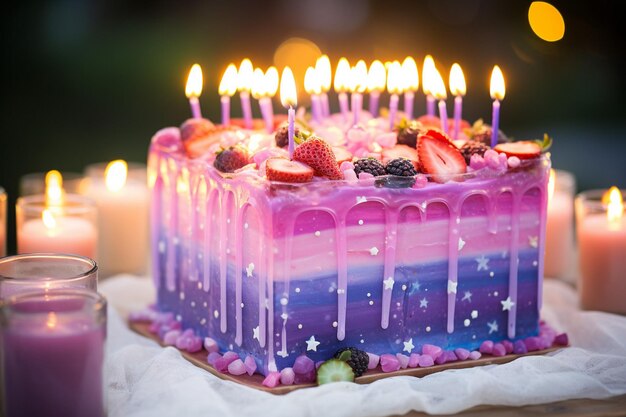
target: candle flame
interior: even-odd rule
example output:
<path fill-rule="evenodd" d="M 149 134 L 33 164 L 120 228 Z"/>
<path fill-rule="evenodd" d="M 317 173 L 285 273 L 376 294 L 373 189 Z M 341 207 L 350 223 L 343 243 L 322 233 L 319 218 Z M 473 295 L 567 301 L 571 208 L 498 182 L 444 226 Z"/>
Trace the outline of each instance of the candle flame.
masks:
<path fill-rule="evenodd" d="M 430 55 L 426 55 L 423 65 L 422 76 L 422 85 L 423 91 L 425 95 L 430 95 L 432 92 L 432 88 L 434 73 L 436 69 L 433 57 Z"/>
<path fill-rule="evenodd" d="M 316 95 L 321 93 L 321 86 L 319 82 L 316 69 L 313 67 L 309 66 L 305 72 L 304 83 L 304 87 L 307 94 L 314 94 Z"/>
<path fill-rule="evenodd" d="M 495 65 L 492 72 L 490 86 L 490 94 L 492 99 L 497 100 L 503 100 L 505 96 L 505 92 L 506 92 L 503 74 L 501 70 L 498 65 Z"/>
<path fill-rule="evenodd" d="M 190 69 L 186 85 L 185 92 L 187 98 L 198 97 L 200 96 L 202 91 L 203 85 L 203 78 L 202 71 L 200 65 L 196 63 Z"/>
<path fill-rule="evenodd" d="M 283 70 L 280 82 L 280 92 L 281 104 L 286 108 L 295 107 L 297 104 L 297 93 L 296 89 L 295 80 L 291 68 L 288 66 L 283 69 Z"/>
<path fill-rule="evenodd" d="M 349 84 L 349 81 L 351 69 L 350 65 L 348 61 L 345 57 L 341 57 L 339 61 L 336 70 L 334 80 L 334 88 L 335 92 L 340 93 L 345 92 Z"/>
<path fill-rule="evenodd" d="M 401 64 L 397 61 L 393 61 L 388 67 L 387 76 L 387 89 L 390 94 L 398 94 L 402 92 L 402 77 L 403 77 Z"/>
<path fill-rule="evenodd" d="M 556 182 L 556 173 L 554 169 L 550 169 L 550 172 L 548 186 L 548 201 L 549 203 L 552 199 L 554 195 Z"/>
<path fill-rule="evenodd" d="M 127 163 L 123 160 L 114 160 L 109 163 L 105 169 L 104 176 L 105 174 L 105 181 L 106 187 L 109 191 L 113 192 L 117 192 L 121 190 L 124 186 L 127 179 L 128 167 Z"/>
<path fill-rule="evenodd" d="M 383 63 L 378 60 L 374 60 L 370 66 L 367 77 L 367 87 L 368 91 L 376 91 L 381 92 L 385 89 L 386 83 L 386 69 Z"/>
<path fill-rule="evenodd" d="M 231 63 L 227 68 L 222 77 L 219 87 L 219 93 L 221 97 L 226 95 L 231 96 L 236 92 L 237 88 L 237 82 L 238 74 L 237 69 L 235 65 Z"/>
<path fill-rule="evenodd" d="M 362 93 L 366 90 L 367 84 L 367 66 L 364 60 L 359 60 L 355 66 L 351 68 L 350 75 L 350 92 Z"/>
<path fill-rule="evenodd" d="M 265 73 L 265 86 L 266 96 L 273 97 L 276 93 L 278 89 L 279 83 L 279 75 L 277 70 L 275 66 L 270 66 Z"/>
<path fill-rule="evenodd" d="M 623 197 L 620 191 L 616 186 L 612 186 L 603 196 L 602 202 L 607 205 L 607 218 L 612 228 L 619 228 L 620 226 L 624 210 Z"/>
<path fill-rule="evenodd" d="M 439 100 L 444 100 L 447 98 L 447 94 L 445 84 L 442 77 L 437 69 L 435 67 L 433 74 L 431 89 L 431 92 L 434 97 Z"/>
<path fill-rule="evenodd" d="M 49 312 L 47 318 L 46 322 L 46 326 L 50 329 L 54 329 L 56 327 L 57 323 L 57 317 L 55 313 L 53 312 Z"/>
<path fill-rule="evenodd" d="M 466 83 L 464 75 L 462 69 L 458 63 L 454 63 L 451 68 L 449 79 L 449 85 L 451 94 L 455 96 L 464 96 L 466 93 Z"/>
<path fill-rule="evenodd" d="M 262 97 L 266 95 L 265 86 L 265 76 L 263 72 L 260 68 L 256 68 L 253 73 L 251 92 L 252 96 L 256 99 L 260 99 Z"/>
<path fill-rule="evenodd" d="M 55 229 L 57 225 L 57 222 L 53 214 L 51 209 L 44 209 L 42 212 L 42 219 L 43 223 L 46 228 L 46 229 L 51 230 Z"/>
<path fill-rule="evenodd" d="M 417 91 L 419 84 L 419 78 L 417 66 L 414 59 L 408 55 L 402 63 L 403 81 L 405 91 Z"/>
<path fill-rule="evenodd" d="M 317 59 L 315 68 L 318 80 L 321 85 L 322 92 L 328 92 L 331 86 L 332 73 L 330 61 L 328 56 L 324 54 Z"/>
<path fill-rule="evenodd" d="M 253 66 L 251 60 L 247 58 L 242 60 L 238 71 L 237 82 L 238 91 L 242 91 L 249 92 L 252 86 L 253 72 Z"/>
<path fill-rule="evenodd" d="M 55 206 L 61 206 L 63 201 L 64 192 L 63 187 L 63 181 L 62 176 L 60 172 L 56 170 L 52 170 L 46 173 L 45 180 L 45 203 L 46 207 Z"/>

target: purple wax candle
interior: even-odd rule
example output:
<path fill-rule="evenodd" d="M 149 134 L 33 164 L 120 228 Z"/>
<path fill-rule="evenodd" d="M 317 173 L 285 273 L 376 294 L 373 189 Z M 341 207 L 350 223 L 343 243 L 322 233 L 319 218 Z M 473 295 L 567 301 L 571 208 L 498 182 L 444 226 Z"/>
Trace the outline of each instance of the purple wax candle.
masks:
<path fill-rule="evenodd" d="M 369 94 L 369 110 L 373 117 L 378 117 L 379 107 L 379 102 L 380 92 L 376 91 L 371 91 Z"/>
<path fill-rule="evenodd" d="M 493 102 L 492 123 L 491 146 L 492 148 L 496 146 L 498 142 L 499 128 L 499 122 L 500 102 L 497 98 Z"/>
<path fill-rule="evenodd" d="M 414 95 L 414 92 L 408 90 L 404 92 L 404 108 L 406 116 L 408 120 L 412 120 L 413 118 Z"/>
<path fill-rule="evenodd" d="M 295 146 L 294 142 L 295 122 L 295 111 L 293 107 L 290 107 L 288 111 L 288 146 L 289 156 L 292 160 Z"/>
<path fill-rule="evenodd" d="M 192 117 L 198 119 L 202 118 L 201 110 L 199 101 L 198 97 L 193 96 L 189 98 L 189 99 L 192 115 Z"/>
<path fill-rule="evenodd" d="M 340 110 L 343 116 L 344 121 L 347 122 L 348 120 L 349 106 L 347 93 L 343 92 L 342 92 L 338 95 Z"/>
<path fill-rule="evenodd" d="M 329 102 L 327 93 L 323 91 L 320 95 L 322 114 L 323 117 L 328 117 L 330 114 Z"/>
<path fill-rule="evenodd" d="M 360 112 L 362 108 L 362 94 L 357 92 L 353 92 L 351 96 L 352 105 L 353 121 L 353 125 L 357 125 L 359 122 L 360 116 Z"/>
<path fill-rule="evenodd" d="M 253 125 L 252 118 L 252 112 L 250 99 L 250 95 L 248 91 L 241 91 L 240 96 L 244 121 L 244 126 L 248 129 L 252 129 Z"/>
<path fill-rule="evenodd" d="M 222 125 L 227 126 L 231 125 L 230 124 L 230 96 L 224 94 L 221 98 L 221 105 L 222 121 Z"/>
<path fill-rule="evenodd" d="M 273 110 L 272 105 L 271 98 L 264 96 L 259 99 L 259 105 L 261 112 L 263 118 L 265 123 L 267 133 L 272 133 L 274 129 L 273 128 L 274 123 L 273 118 Z"/>
<path fill-rule="evenodd" d="M 453 139 L 458 139 L 458 136 L 460 128 L 460 123 L 462 111 L 462 96 L 458 95 L 455 97 L 454 118 L 454 132 Z"/>
<path fill-rule="evenodd" d="M 72 289 L 35 293 L 13 297 L 2 308 L 3 323 L 2 332 L 2 343 L 7 417 L 40 416 L 57 417 L 104 416 L 103 381 L 102 376 L 106 330 L 106 300 L 94 291 Z"/>
<path fill-rule="evenodd" d="M 389 130 L 392 131 L 394 127 L 396 114 L 397 112 L 399 97 L 397 94 L 393 94 L 390 96 L 389 113 Z"/>
<path fill-rule="evenodd" d="M 436 115 L 435 114 L 435 99 L 433 95 L 429 94 L 426 96 L 427 104 L 427 115 L 432 116 Z"/>
<path fill-rule="evenodd" d="M 311 98 L 311 106 L 313 119 L 318 123 L 322 122 L 321 121 L 322 113 L 322 109 L 321 105 L 320 96 L 312 93 Z"/>
<path fill-rule="evenodd" d="M 441 99 L 443 100 L 439 100 L 438 106 L 439 110 L 441 126 L 442 131 L 446 134 L 448 134 L 448 126 L 447 109 L 445 100 Z"/>

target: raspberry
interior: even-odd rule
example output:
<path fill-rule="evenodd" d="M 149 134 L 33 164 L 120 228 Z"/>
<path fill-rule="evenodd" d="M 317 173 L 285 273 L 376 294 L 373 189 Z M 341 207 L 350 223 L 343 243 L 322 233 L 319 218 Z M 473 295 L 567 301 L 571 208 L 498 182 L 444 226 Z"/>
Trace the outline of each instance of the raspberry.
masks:
<path fill-rule="evenodd" d="M 374 158 L 363 158 L 354 162 L 354 170 L 357 176 L 362 172 L 368 173 L 374 176 L 381 176 L 386 174 L 383 164 Z"/>
<path fill-rule="evenodd" d="M 397 158 L 388 162 L 385 168 L 386 172 L 391 175 L 400 176 L 410 177 L 415 176 L 417 172 L 413 164 L 410 159 L 404 158 Z"/>
<path fill-rule="evenodd" d="M 219 152 L 218 153 L 214 162 L 214 167 L 222 172 L 231 173 L 249 163 L 249 156 L 247 150 L 240 146 L 232 146 Z"/>
<path fill-rule="evenodd" d="M 347 351 L 351 352 L 350 358 L 345 362 L 351 367 L 354 372 L 355 377 L 359 377 L 365 372 L 367 371 L 369 363 L 369 357 L 367 353 L 354 347 L 347 347 L 339 349 L 334 355 L 334 359 L 335 358 L 339 359 L 342 355 L 343 352 Z"/>
<path fill-rule="evenodd" d="M 491 148 L 481 141 L 471 139 L 465 143 L 460 149 L 461 153 L 465 159 L 466 163 L 469 164 L 472 155 L 477 154 L 483 156 L 486 151 Z"/>

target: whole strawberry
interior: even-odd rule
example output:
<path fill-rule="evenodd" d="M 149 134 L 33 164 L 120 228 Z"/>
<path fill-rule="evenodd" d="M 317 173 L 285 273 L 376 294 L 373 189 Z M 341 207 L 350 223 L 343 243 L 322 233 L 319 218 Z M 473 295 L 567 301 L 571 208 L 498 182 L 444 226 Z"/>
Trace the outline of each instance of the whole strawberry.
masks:
<path fill-rule="evenodd" d="M 240 146 L 232 146 L 219 152 L 218 151 L 214 164 L 215 168 L 222 172 L 231 173 L 240 168 L 248 164 L 249 160 L 249 155 L 246 149 Z"/>
<path fill-rule="evenodd" d="M 213 123 L 206 119 L 202 118 L 189 118 L 182 123 L 180 127 L 181 136 L 181 140 L 184 142 L 197 139 L 202 138 L 209 135 L 214 132 L 215 127 Z"/>
<path fill-rule="evenodd" d="M 337 160 L 331 146 L 322 139 L 316 136 L 312 136 L 298 146 L 294 151 L 292 159 L 298 161 L 305 163 L 314 169 L 315 175 L 329 178 L 334 180 L 343 179 L 343 175 L 338 166 Z"/>

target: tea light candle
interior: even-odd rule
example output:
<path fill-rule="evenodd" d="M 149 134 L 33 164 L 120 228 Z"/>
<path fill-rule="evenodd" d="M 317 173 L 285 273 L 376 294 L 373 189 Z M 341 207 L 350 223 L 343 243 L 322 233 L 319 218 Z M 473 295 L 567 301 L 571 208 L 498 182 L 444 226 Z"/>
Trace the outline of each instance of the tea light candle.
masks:
<path fill-rule="evenodd" d="M 624 298 L 626 293 L 626 280 L 623 275 L 626 270 L 626 221 L 622 193 L 615 186 L 608 191 L 592 190 L 579 194 L 576 199 L 577 237 L 579 252 L 580 279 L 578 289 L 582 308 L 589 310 L 598 310 L 626 315 L 626 303 Z"/>
<path fill-rule="evenodd" d="M 11 297 L 1 309 L 3 324 L 0 340 L 2 345 L 4 377 L 7 381 L 5 401 L 7 416 L 55 416 L 72 417 L 104 415 L 103 367 L 106 332 L 106 300 L 94 291 L 74 289 L 64 289 Z"/>
<path fill-rule="evenodd" d="M 575 183 L 575 178 L 570 172 L 559 170 L 551 170 L 549 183 L 546 236 L 545 247 L 544 273 L 545 277 L 564 278 L 572 270 L 573 256 L 574 207 Z"/>

